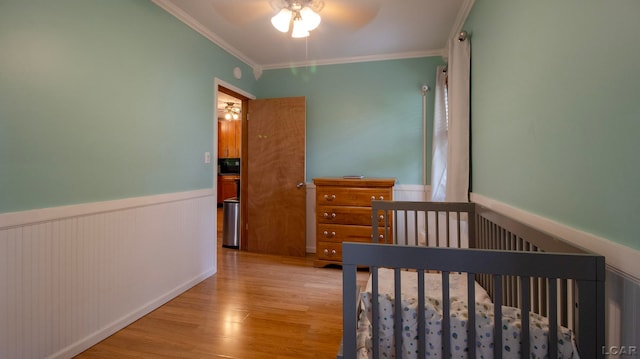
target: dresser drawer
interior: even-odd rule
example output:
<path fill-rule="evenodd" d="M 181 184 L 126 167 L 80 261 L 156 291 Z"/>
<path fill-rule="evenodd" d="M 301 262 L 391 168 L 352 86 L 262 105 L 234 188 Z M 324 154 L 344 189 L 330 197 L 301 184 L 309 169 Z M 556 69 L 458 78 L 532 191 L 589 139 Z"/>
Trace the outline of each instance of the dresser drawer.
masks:
<path fill-rule="evenodd" d="M 336 224 L 343 224 L 371 226 L 372 222 L 371 216 L 372 212 L 370 207 L 333 206 L 318 206 L 316 214 L 317 223 Z"/>
<path fill-rule="evenodd" d="M 342 243 L 333 242 L 317 241 L 316 255 L 319 260 L 324 260 L 341 262 L 342 258 Z"/>
<path fill-rule="evenodd" d="M 344 241 L 351 242 L 357 242 L 372 243 L 371 233 L 372 235 L 372 230 L 371 226 L 348 225 L 336 224 L 318 224 L 316 228 L 316 237 L 318 241 L 333 242 L 340 242 Z M 384 240 L 384 230 L 379 227 L 379 238 Z"/>
<path fill-rule="evenodd" d="M 391 200 L 392 194 L 390 188 L 350 188 L 326 186 L 317 187 L 316 196 L 316 203 L 319 205 L 330 205 L 367 206 L 371 206 L 371 202 L 373 199 L 378 200 Z"/>

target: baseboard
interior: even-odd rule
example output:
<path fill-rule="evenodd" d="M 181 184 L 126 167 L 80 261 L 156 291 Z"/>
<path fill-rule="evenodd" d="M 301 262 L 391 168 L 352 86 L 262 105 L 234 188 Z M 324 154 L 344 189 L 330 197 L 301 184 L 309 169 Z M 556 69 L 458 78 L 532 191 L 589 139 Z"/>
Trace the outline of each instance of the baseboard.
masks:
<path fill-rule="evenodd" d="M 159 297 L 143 305 L 137 309 L 108 325 L 82 339 L 76 342 L 46 358 L 55 359 L 61 359 L 74 357 L 79 354 L 134 322 L 138 319 L 148 314 L 194 286 L 209 277 L 216 273 L 216 269 L 212 269 L 190 280 Z"/>

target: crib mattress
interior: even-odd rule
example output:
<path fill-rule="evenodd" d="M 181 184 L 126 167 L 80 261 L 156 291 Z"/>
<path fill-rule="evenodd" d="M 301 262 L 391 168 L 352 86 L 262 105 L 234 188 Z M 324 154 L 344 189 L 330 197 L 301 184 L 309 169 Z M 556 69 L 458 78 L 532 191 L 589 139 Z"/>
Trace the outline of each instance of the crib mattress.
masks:
<path fill-rule="evenodd" d="M 468 321 L 467 298 L 467 278 L 465 274 L 450 274 L 450 283 L 451 354 L 453 358 L 467 358 L 467 334 L 466 330 Z M 442 340 L 441 323 L 443 316 L 441 274 L 427 274 L 425 276 L 425 291 L 426 353 L 428 358 L 442 358 L 441 347 Z M 403 358 L 417 358 L 418 352 L 417 273 L 410 271 L 401 271 L 402 315 L 402 346 Z M 379 343 L 381 358 L 395 358 L 394 317 L 394 270 L 381 268 L 379 272 Z M 477 282 L 475 288 L 476 310 L 476 353 L 478 357 L 493 358 L 493 330 L 494 306 L 488 294 Z M 372 358 L 372 337 L 371 332 L 372 304 L 371 276 L 365 289 L 361 294 L 361 303 L 362 309 L 358 324 L 358 359 Z M 520 358 L 520 309 L 502 306 L 503 358 Z M 547 318 L 530 312 L 530 338 L 531 358 L 543 358 L 547 357 L 548 327 Z M 558 332 L 559 358 L 578 358 L 573 333 L 569 329 L 561 327 Z"/>

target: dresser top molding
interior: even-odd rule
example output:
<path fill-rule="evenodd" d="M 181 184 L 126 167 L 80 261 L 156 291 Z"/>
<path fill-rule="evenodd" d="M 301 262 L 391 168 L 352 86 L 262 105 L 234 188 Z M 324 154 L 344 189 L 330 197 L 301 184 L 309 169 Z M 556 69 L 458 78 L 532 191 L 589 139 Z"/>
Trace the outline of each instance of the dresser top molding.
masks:
<path fill-rule="evenodd" d="M 396 180 L 392 178 L 367 178 L 357 179 L 337 177 L 324 177 L 320 178 L 314 178 L 313 181 L 315 185 L 324 186 L 342 186 L 365 187 L 386 187 L 393 186 Z"/>

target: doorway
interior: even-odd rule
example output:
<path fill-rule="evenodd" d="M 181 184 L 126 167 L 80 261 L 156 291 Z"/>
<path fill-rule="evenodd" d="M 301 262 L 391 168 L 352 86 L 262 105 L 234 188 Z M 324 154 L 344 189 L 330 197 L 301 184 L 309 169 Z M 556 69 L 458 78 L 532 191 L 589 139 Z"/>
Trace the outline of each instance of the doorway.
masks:
<path fill-rule="evenodd" d="M 246 170 L 246 158 L 247 152 L 246 147 L 246 124 L 247 118 L 246 111 L 249 98 L 237 91 L 231 89 L 223 84 L 216 84 L 216 109 L 218 145 L 217 168 L 216 172 L 217 180 L 217 203 L 220 208 L 225 199 L 239 197 L 239 205 L 240 209 L 239 218 L 241 226 L 239 248 L 247 250 L 246 234 L 242 223 L 247 223 L 246 206 Z"/>
<path fill-rule="evenodd" d="M 239 134 L 230 143 L 235 142 L 239 149 L 218 147 L 218 158 L 225 158 L 230 155 L 239 155 L 240 168 L 238 189 L 240 200 L 240 234 L 239 249 L 248 251 L 293 256 L 304 256 L 306 239 L 305 135 L 305 97 L 255 100 L 223 84 L 216 82 L 217 121 L 221 131 L 218 135 L 218 145 L 225 147 L 222 130 L 235 127 Z M 218 186 L 224 185 L 224 178 L 218 177 Z M 222 200 L 229 194 L 220 193 L 218 197 Z M 238 119 L 233 119 L 233 112 L 238 113 Z M 225 127 L 230 122 L 236 122 L 232 125 Z M 231 118 L 226 118 L 229 112 Z"/>

